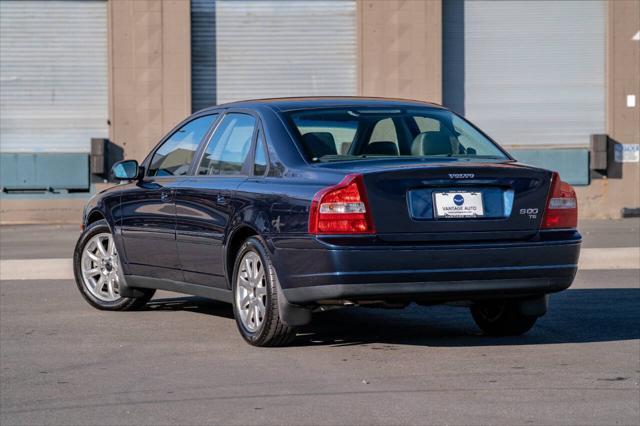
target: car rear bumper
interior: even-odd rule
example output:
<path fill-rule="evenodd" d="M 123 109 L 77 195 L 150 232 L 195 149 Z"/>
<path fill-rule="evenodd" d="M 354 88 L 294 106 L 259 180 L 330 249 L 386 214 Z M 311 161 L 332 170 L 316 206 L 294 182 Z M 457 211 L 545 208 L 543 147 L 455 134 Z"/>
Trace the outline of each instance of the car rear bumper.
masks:
<path fill-rule="evenodd" d="M 569 238 L 533 241 L 521 242 L 509 242 L 438 244 L 406 246 L 380 245 L 338 245 L 317 241 L 313 248 L 293 247 L 274 245 L 274 261 L 284 295 L 289 302 L 301 304 L 330 299 L 348 299 L 359 300 L 389 298 L 406 298 L 416 300 L 450 301 L 494 297 L 525 296 L 556 292 L 569 288 L 575 276 L 582 237 L 576 232 Z"/>

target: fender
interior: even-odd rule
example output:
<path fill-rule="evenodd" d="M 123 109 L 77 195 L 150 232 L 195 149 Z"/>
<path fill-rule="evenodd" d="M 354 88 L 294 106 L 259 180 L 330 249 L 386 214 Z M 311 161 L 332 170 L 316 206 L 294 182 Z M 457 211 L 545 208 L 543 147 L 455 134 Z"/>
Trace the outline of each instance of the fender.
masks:
<path fill-rule="evenodd" d="M 226 232 L 225 238 L 223 242 L 223 268 L 227 283 L 227 288 L 231 290 L 231 271 L 229 269 L 229 259 L 231 252 L 235 248 L 239 248 L 240 244 L 244 238 L 238 240 L 235 238 L 241 235 L 247 236 L 252 235 L 263 236 L 253 225 L 237 221 L 238 215 L 236 214 L 233 221 L 234 226 L 230 231 Z"/>
<path fill-rule="evenodd" d="M 238 223 L 234 220 L 234 223 L 237 223 L 233 230 L 228 233 L 229 236 L 224 243 L 224 251 L 223 256 L 225 275 L 227 279 L 228 288 L 231 289 L 231 271 L 228 270 L 230 251 L 237 247 L 239 248 L 245 237 L 236 239 L 237 236 L 254 235 L 261 239 L 272 257 L 274 252 L 274 247 L 272 242 L 257 230 L 255 225 L 244 222 Z M 280 318 L 284 323 L 290 326 L 302 326 L 310 323 L 312 318 L 312 311 L 305 307 L 289 303 L 283 291 L 276 271 L 275 275 L 276 279 L 276 288 L 278 300 L 278 310 Z"/>

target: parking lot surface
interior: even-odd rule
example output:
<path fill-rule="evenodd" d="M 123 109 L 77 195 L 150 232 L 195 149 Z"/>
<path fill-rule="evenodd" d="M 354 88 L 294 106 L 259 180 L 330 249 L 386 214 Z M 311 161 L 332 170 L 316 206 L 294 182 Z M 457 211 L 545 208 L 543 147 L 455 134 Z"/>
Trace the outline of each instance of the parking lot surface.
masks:
<path fill-rule="evenodd" d="M 160 291 L 145 310 L 134 312 L 101 312 L 84 302 L 66 271 L 51 273 L 56 279 L 47 279 L 47 265 L 68 262 L 79 230 L 77 226 L 13 226 L 0 229 L 0 425 L 27 424 L 413 424 L 622 424 L 637 425 L 640 421 L 640 221 L 634 220 L 584 223 L 580 224 L 593 264 L 585 264 L 571 289 L 551 297 L 549 311 L 525 337 L 493 338 L 481 335 L 466 308 L 412 306 L 403 310 L 352 308 L 315 315 L 313 324 L 301 330 L 292 347 L 264 349 L 247 346 L 236 330 L 231 307 L 221 303 Z"/>

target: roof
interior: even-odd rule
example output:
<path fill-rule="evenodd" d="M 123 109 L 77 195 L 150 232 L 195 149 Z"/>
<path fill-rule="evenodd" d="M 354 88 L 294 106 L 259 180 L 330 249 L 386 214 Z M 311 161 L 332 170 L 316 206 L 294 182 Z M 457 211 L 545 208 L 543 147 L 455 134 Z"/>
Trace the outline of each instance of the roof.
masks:
<path fill-rule="evenodd" d="M 406 107 L 429 107 L 444 108 L 440 105 L 422 101 L 390 98 L 368 97 L 360 97 L 354 96 L 352 97 L 300 97 L 278 98 L 262 99 L 239 101 L 219 105 L 210 108 L 222 108 L 231 107 L 248 108 L 260 106 L 269 106 L 275 109 L 284 111 L 289 110 L 312 108 L 335 107 L 387 107 L 391 108 Z"/>

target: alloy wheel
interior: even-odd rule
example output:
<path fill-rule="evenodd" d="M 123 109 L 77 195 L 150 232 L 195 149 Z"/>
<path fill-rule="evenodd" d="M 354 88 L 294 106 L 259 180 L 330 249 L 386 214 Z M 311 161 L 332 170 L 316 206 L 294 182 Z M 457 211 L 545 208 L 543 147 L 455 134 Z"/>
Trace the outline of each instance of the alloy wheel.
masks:
<path fill-rule="evenodd" d="M 93 296 L 102 301 L 107 302 L 114 302 L 121 298 L 119 293 L 120 271 L 120 263 L 113 239 L 112 235 L 108 233 L 101 233 L 94 236 L 88 241 L 83 250 L 81 260 L 81 267 L 83 283 L 86 288 Z"/>
<path fill-rule="evenodd" d="M 251 332 L 256 332 L 262 324 L 266 315 L 266 278 L 263 264 L 259 255 L 253 251 L 249 251 L 242 258 L 237 276 L 236 289 L 235 296 L 237 309 L 239 313 L 241 322 L 246 329 Z"/>

